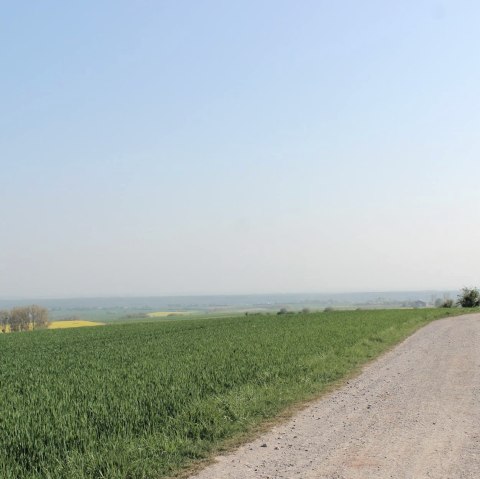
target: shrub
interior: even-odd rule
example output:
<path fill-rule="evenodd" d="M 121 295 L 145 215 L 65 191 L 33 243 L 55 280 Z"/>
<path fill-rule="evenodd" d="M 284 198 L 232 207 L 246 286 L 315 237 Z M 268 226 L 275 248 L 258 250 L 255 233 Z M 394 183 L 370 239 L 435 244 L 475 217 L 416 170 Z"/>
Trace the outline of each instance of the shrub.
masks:
<path fill-rule="evenodd" d="M 467 308 L 477 307 L 480 306 L 480 291 L 476 288 L 470 288 L 464 287 L 461 292 L 458 296 L 457 304 L 462 307 Z"/>
<path fill-rule="evenodd" d="M 452 308 L 454 304 L 454 301 L 451 299 L 446 299 L 441 303 L 441 307 L 444 308 Z"/>

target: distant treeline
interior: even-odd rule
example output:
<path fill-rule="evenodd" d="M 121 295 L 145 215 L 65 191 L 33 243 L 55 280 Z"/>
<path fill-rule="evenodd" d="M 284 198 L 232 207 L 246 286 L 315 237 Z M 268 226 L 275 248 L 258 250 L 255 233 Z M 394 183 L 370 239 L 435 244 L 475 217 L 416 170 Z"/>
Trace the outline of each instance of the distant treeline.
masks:
<path fill-rule="evenodd" d="M 36 305 L 31 305 L 24 307 L 17 307 L 10 310 L 0 310 L 0 331 L 3 333 L 9 332 L 28 331 L 47 327 L 49 323 L 48 312 L 46 308 Z"/>

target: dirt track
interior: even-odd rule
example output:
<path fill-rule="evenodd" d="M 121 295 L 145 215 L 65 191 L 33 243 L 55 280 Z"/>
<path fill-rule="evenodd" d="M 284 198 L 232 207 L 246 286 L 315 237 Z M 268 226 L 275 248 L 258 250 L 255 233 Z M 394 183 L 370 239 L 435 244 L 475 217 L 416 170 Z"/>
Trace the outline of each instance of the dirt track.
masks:
<path fill-rule="evenodd" d="M 241 479 L 245 478 L 294 479 L 371 479 L 375 478 L 416 479 L 480 479 L 480 314 L 476 314 L 433 322 L 413 335 L 396 348 L 365 368 L 363 372 L 340 389 L 324 397 L 288 421 L 228 455 L 217 458 L 217 462 L 195 475 L 192 479 Z"/>

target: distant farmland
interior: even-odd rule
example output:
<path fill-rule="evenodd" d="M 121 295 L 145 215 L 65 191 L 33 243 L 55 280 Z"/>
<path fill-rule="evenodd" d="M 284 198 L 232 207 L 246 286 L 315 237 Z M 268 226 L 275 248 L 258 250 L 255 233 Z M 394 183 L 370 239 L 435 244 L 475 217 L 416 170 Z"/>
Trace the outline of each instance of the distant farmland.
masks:
<path fill-rule="evenodd" d="M 310 398 L 427 322 L 446 315 L 447 310 L 385 310 L 282 315 L 252 315 L 227 319 L 205 319 L 114 325 L 102 328 L 87 328 L 0 335 L 0 405 L 0 475 L 3 479 L 36 478 L 123 478 L 136 479 L 166 476 L 211 452 L 225 440 L 250 431 L 258 423 L 274 416 L 296 401 Z"/>
<path fill-rule="evenodd" d="M 191 314 L 193 313 L 189 311 L 157 311 L 155 312 L 151 312 L 146 314 L 147 317 L 154 318 L 166 318 L 180 316 Z"/>
<path fill-rule="evenodd" d="M 99 326 L 104 325 L 104 323 L 82 320 L 61 320 L 59 321 L 54 321 L 49 324 L 47 329 L 62 329 L 73 328 L 86 327 Z"/>

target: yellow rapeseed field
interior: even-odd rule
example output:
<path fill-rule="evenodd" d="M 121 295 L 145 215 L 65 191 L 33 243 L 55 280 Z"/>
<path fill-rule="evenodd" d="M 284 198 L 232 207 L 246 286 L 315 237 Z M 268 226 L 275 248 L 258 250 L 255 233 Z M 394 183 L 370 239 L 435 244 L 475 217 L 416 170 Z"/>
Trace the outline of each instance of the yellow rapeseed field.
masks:
<path fill-rule="evenodd" d="M 6 324 L 5 329 L 0 329 L 0 334 L 3 333 L 9 333 L 11 332 L 11 328 L 10 325 L 7 325 Z M 29 324 L 29 329 L 31 332 L 34 328 L 33 329 L 33 324 Z"/>
<path fill-rule="evenodd" d="M 48 325 L 48 329 L 58 329 L 73 328 L 93 326 L 99 326 L 104 325 L 104 323 L 82 320 L 74 320 L 68 321 L 53 321 Z"/>

